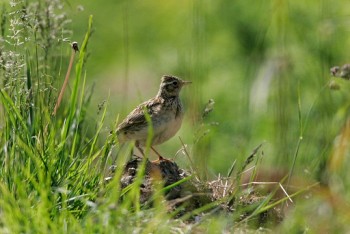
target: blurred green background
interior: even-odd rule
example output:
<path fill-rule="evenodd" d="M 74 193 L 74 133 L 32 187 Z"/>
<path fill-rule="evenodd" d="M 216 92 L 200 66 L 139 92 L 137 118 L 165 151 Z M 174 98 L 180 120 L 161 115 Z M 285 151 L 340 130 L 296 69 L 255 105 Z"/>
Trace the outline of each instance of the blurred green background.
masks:
<path fill-rule="evenodd" d="M 94 31 L 89 46 L 90 55 L 87 66 L 87 74 L 90 88 L 95 84 L 90 114 L 91 122 L 98 117 L 98 105 L 109 99 L 108 117 L 104 131 L 107 135 L 117 117 L 124 118 L 137 104 L 155 95 L 158 89 L 161 75 L 172 74 L 194 82 L 191 86 L 185 88 L 181 95 L 187 111 L 184 124 L 177 136 L 157 148 L 165 155 L 172 157 L 181 147 L 178 135 L 187 144 L 195 160 L 213 173 L 226 173 L 233 161 L 242 163 L 256 146 L 263 142 L 263 164 L 269 167 L 290 168 L 300 136 L 302 140 L 298 154 L 296 169 L 303 175 L 321 178 L 332 150 L 333 142 L 346 121 L 349 102 L 349 82 L 330 77 L 329 68 L 349 61 L 348 54 L 350 31 L 350 1 L 319 0 L 301 1 L 272 0 L 258 1 L 254 0 L 234 1 L 229 0 L 149 1 L 134 0 L 128 1 L 79 1 L 69 2 L 68 13 L 72 21 L 70 25 L 73 32 L 72 40 L 81 42 L 86 29 L 89 14 L 94 16 Z M 200 114 L 210 98 L 215 100 L 214 110 L 205 121 L 205 125 L 201 126 Z M 194 146 L 199 128 L 210 131 Z M 188 159 L 180 153 L 176 160 L 181 165 L 188 166 Z M 334 82 L 341 88 L 335 91 L 329 88 L 329 82 Z"/>

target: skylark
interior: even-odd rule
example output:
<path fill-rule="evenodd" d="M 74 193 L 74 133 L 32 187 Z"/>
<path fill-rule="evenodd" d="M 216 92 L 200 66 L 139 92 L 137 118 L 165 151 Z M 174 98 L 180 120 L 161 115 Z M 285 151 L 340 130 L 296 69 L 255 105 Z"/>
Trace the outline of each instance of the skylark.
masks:
<path fill-rule="evenodd" d="M 153 128 L 153 137 L 151 140 L 151 149 L 159 156 L 158 160 L 162 160 L 164 159 L 153 147 L 154 145 L 158 145 L 168 140 L 177 133 L 181 126 L 183 118 L 183 107 L 180 99 L 179 94 L 183 86 L 191 83 L 190 81 L 186 81 L 174 76 L 166 75 L 162 77 L 159 90 L 156 96 L 147 101 L 140 104 L 120 123 L 117 129 L 117 135 L 120 143 L 135 140 L 135 145 L 140 151 L 143 156 L 145 156 L 141 147 L 145 145 L 149 135 L 148 131 L 149 129 L 149 125 L 145 115 L 146 110 L 148 114 Z"/>

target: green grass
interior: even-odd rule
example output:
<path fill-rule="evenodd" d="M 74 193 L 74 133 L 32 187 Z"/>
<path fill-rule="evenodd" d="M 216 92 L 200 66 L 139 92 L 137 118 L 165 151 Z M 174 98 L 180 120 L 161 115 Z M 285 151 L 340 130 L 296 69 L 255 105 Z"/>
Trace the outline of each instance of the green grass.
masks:
<path fill-rule="evenodd" d="M 265 230 L 273 232 L 345 232 L 349 230 L 349 207 L 350 181 L 348 177 L 348 166 L 350 132 L 348 112 L 350 83 L 346 80 L 329 77 L 329 67 L 346 63 L 349 33 L 346 26 L 348 17 L 346 10 L 350 3 L 340 0 L 337 5 L 332 1 L 279 1 L 257 2 L 208 1 L 192 0 L 183 5 L 173 2 L 107 1 L 103 4 L 92 2 L 86 3 L 86 11 L 77 15 L 75 7 L 79 2 L 69 3 L 58 1 L 15 1 L 1 5 L 0 41 L 0 233 L 215 233 L 257 230 L 261 224 L 259 220 L 266 214 Z M 183 147 L 176 161 L 183 167 L 191 172 L 193 176 L 180 180 L 179 184 L 195 181 L 212 194 L 213 200 L 191 209 L 185 204 L 170 211 L 163 195 L 177 184 L 162 187 L 162 183 L 154 183 L 155 191 L 150 202 L 145 205 L 140 203 L 140 188 L 145 170 L 139 170 L 135 182 L 125 188 L 121 188 L 120 179 L 132 145 L 120 149 L 115 132 L 119 117 L 136 104 L 154 94 L 161 74 L 173 73 L 193 82 L 182 94 L 187 111 L 185 122 L 180 133 L 181 142 L 176 137 L 160 148 L 171 155 Z M 68 87 L 56 114 L 52 114 L 73 52 L 69 43 L 78 40 L 80 49 L 75 57 Z M 261 183 L 276 182 L 269 191 L 260 195 L 250 192 L 257 187 L 252 182 L 260 177 L 259 170 L 266 176 Z M 288 211 L 280 224 L 267 212 L 283 208 Z M 215 100 L 214 110 L 204 118 L 200 117 L 205 105 L 211 97 Z M 111 164 L 118 166 L 109 184 L 105 182 Z M 249 173 L 247 187 L 236 186 Z M 328 86 L 330 80 L 339 86 L 340 90 L 331 90 Z M 93 87 L 90 80 L 101 75 Z M 282 184 L 287 194 L 279 195 Z M 253 88 L 264 86 L 260 93 Z M 281 170 L 282 176 L 272 177 Z M 94 16 L 86 17 L 95 9 Z"/>

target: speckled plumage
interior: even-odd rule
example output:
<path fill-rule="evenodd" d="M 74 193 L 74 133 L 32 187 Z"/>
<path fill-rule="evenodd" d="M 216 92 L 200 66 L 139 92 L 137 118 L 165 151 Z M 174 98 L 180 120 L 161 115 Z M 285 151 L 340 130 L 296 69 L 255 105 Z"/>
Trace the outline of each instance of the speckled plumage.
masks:
<path fill-rule="evenodd" d="M 144 146 L 148 137 L 148 123 L 145 116 L 144 111 L 147 111 L 151 120 L 153 128 L 153 134 L 152 145 L 157 145 L 166 141 L 175 135 L 179 129 L 180 129 L 183 117 L 183 109 L 179 94 L 182 87 L 191 82 L 187 81 L 184 81 L 174 76 L 163 76 L 161 80 L 160 88 L 156 96 L 147 101 L 140 104 L 120 123 L 117 129 L 117 134 L 118 138 L 121 143 L 132 140 L 136 141 L 136 147 Z"/>

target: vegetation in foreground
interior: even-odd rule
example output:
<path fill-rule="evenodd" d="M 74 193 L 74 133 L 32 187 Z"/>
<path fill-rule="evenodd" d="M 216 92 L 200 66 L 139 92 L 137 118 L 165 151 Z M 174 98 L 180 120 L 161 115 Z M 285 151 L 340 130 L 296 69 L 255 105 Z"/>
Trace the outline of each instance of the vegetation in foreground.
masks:
<path fill-rule="evenodd" d="M 202 140 L 211 124 L 204 118 L 198 123 L 193 148 L 197 149 L 190 153 L 184 143 L 181 150 L 188 159 L 189 171 L 183 171 L 179 180 L 164 187 L 159 175 L 151 175 L 147 170 L 147 159 L 142 160 L 136 168 L 125 171 L 123 165 L 128 165 L 129 155 L 132 144 L 121 151 L 114 132 L 118 119 L 110 127 L 111 133 L 106 138 L 101 133 L 108 108 L 108 102 L 101 108 L 98 121 L 87 120 L 87 109 L 93 94 L 86 86 L 87 54 L 91 33 L 93 18 L 89 19 L 84 40 L 80 44 L 79 53 L 71 49 L 71 32 L 65 29 L 69 20 L 62 10 L 61 1 L 11 1 L 11 6 L 4 5 L 2 9 L 0 46 L 1 86 L 0 94 L 1 106 L 0 158 L 2 166 L 0 170 L 0 233 L 178 233 L 205 232 L 209 233 L 243 231 L 249 232 L 276 230 L 294 232 L 342 232 L 348 230 L 349 218 L 346 183 L 335 181 L 347 173 L 340 169 L 348 150 L 346 144 L 350 140 L 349 120 L 343 127 L 331 158 L 326 163 L 327 173 L 322 174 L 322 184 L 315 182 L 301 183 L 293 173 L 294 162 L 288 171 L 276 176 L 260 167 L 264 146 L 259 146 L 246 156 L 241 166 L 232 161 L 228 173 L 213 180 L 205 179 L 206 172 L 192 163 L 191 157 L 199 157 L 206 142 Z M 56 113 L 55 109 L 62 79 L 70 65 L 70 57 L 75 54 L 71 87 Z M 147 175 L 153 190 L 148 200 L 141 199 Z M 178 197 L 169 200 L 168 193 L 178 186 L 184 192 Z M 120 183 L 131 170 L 134 174 L 129 184 Z M 297 160 L 299 145 L 302 140 L 303 127 L 300 123 L 301 136 L 293 160 Z M 203 116 L 207 116 L 211 110 L 211 101 Z M 272 175 L 271 179 L 258 178 L 262 175 Z M 261 186 L 268 186 L 267 191 L 256 189 Z M 110 165 L 114 165 L 111 177 L 110 173 Z"/>

